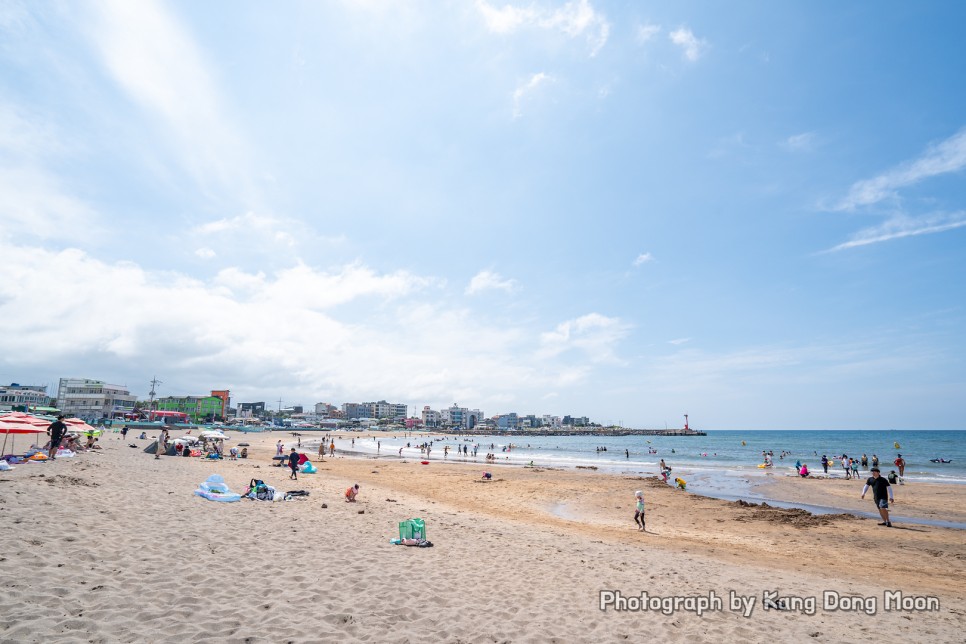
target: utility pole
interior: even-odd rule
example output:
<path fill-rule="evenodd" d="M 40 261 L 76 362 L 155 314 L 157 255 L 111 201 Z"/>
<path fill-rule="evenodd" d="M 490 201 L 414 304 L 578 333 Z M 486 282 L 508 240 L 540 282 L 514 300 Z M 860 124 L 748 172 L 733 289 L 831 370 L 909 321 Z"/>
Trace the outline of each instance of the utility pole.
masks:
<path fill-rule="evenodd" d="M 158 380 L 155 375 L 150 382 L 151 386 L 151 389 L 149 393 L 149 411 L 154 411 L 154 399 L 156 395 L 156 386 L 164 383 Z"/>

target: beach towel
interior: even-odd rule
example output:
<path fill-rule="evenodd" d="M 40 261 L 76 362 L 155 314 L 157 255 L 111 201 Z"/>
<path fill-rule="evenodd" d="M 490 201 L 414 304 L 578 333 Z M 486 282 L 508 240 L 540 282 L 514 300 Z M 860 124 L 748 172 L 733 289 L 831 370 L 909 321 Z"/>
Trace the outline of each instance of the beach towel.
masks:
<path fill-rule="evenodd" d="M 389 542 L 395 545 L 400 545 L 420 547 L 433 547 L 433 543 L 425 539 L 394 539 Z"/>
<path fill-rule="evenodd" d="M 413 518 L 399 523 L 399 538 L 402 540 L 412 540 L 410 539 L 422 540 L 426 538 L 426 530 L 424 520 L 417 518 Z"/>

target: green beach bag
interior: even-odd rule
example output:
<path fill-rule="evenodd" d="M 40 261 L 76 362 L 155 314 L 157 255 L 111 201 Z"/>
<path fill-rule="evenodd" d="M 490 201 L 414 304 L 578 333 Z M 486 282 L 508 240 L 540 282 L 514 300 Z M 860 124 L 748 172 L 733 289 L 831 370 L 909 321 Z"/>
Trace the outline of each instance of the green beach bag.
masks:
<path fill-rule="evenodd" d="M 413 518 L 399 523 L 399 539 L 426 539 L 425 521 L 419 518 Z"/>

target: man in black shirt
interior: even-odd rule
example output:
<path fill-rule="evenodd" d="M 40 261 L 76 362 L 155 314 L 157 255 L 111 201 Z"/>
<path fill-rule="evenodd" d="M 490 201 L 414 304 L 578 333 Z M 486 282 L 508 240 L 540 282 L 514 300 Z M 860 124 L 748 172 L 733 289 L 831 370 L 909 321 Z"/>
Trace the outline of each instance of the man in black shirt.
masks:
<path fill-rule="evenodd" d="M 290 479 L 294 479 L 297 480 L 297 476 L 300 456 L 294 447 L 291 450 L 289 457 L 289 465 L 291 472 Z"/>
<path fill-rule="evenodd" d="M 881 476 L 878 467 L 871 467 L 871 476 L 867 481 L 863 489 L 861 496 L 862 499 L 870 488 L 872 488 L 874 501 L 883 521 L 880 526 L 892 527 L 889 517 L 889 513 L 888 509 L 890 500 L 894 504 L 892 488 L 887 480 Z"/>
<path fill-rule="evenodd" d="M 48 426 L 47 431 L 51 438 L 48 455 L 50 459 L 56 458 L 56 453 L 62 439 L 66 433 L 67 429 L 67 425 L 63 421 L 65 415 L 59 415 L 56 420 Z"/>

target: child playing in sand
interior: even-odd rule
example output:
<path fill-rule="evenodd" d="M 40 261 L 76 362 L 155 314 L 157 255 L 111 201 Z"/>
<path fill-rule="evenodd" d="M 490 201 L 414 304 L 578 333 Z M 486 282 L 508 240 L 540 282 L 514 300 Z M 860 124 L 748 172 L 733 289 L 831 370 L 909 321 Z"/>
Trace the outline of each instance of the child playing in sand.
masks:
<path fill-rule="evenodd" d="M 345 495 L 346 502 L 355 502 L 360 487 L 359 484 L 355 484 L 355 485 L 347 489 Z"/>
<path fill-rule="evenodd" d="M 635 524 L 640 526 L 639 531 L 645 531 L 645 507 L 642 490 L 635 493 L 635 499 L 636 503 L 634 516 Z"/>

